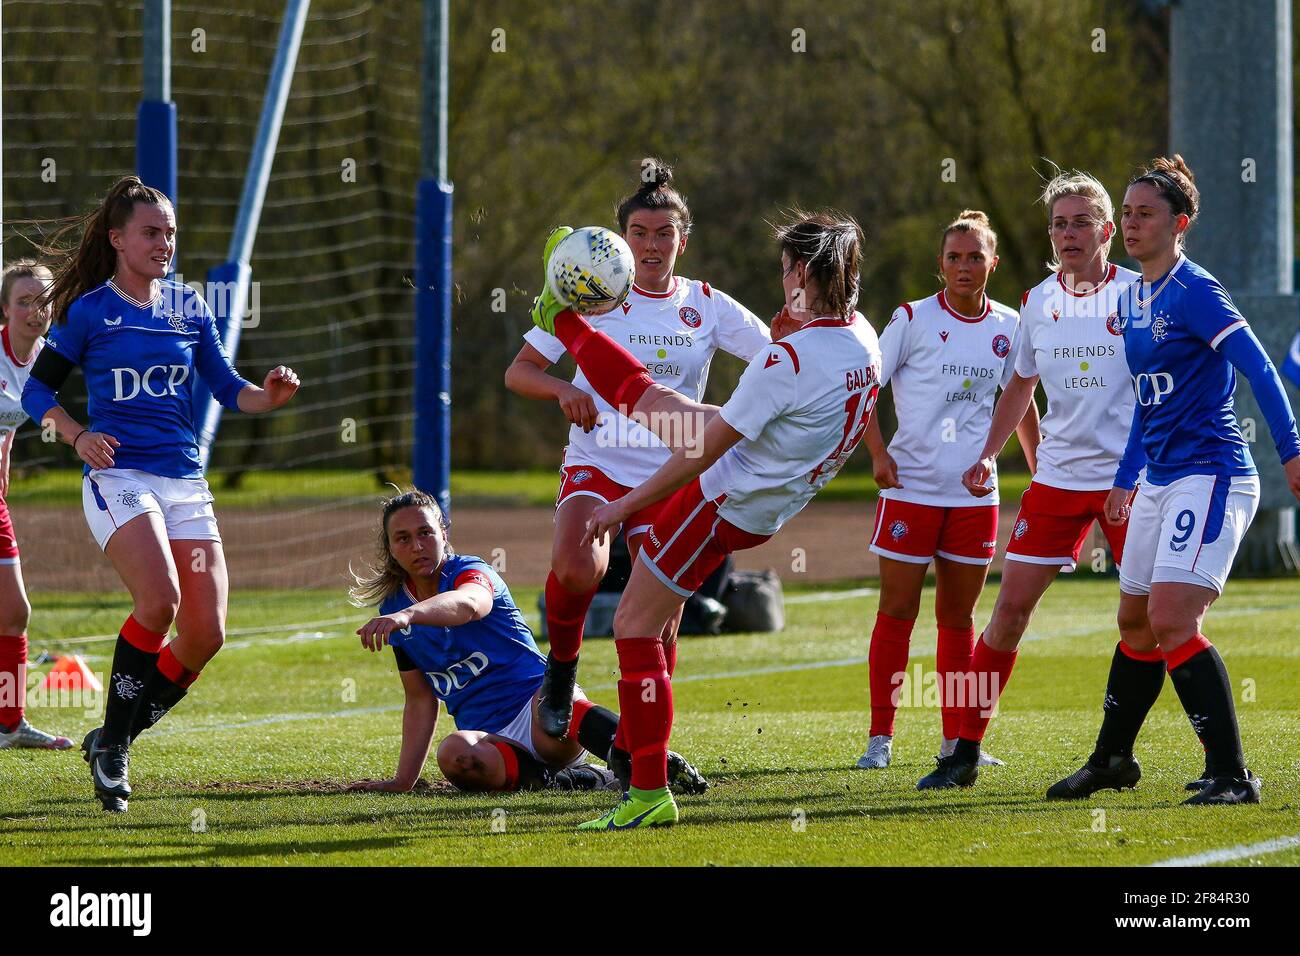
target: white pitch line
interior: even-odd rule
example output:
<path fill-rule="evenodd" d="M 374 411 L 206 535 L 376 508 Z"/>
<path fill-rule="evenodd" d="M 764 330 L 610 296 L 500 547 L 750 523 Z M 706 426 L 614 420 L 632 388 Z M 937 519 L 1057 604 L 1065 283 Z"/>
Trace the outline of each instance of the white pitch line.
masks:
<path fill-rule="evenodd" d="M 784 604 L 793 605 L 845 600 L 877 594 L 879 590 L 872 588 L 858 588 L 844 591 L 827 591 L 793 595 L 784 598 Z"/>
<path fill-rule="evenodd" d="M 1292 835 L 1249 845 L 1241 845 L 1157 862 L 1149 865 L 1153 867 L 1195 867 L 1204 866 L 1274 853 L 1300 846 L 1300 835 Z"/>

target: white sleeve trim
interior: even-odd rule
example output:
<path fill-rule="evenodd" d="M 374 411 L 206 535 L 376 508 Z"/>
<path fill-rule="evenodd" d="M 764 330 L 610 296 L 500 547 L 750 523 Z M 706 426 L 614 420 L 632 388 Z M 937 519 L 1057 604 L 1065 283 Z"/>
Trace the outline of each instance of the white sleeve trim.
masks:
<path fill-rule="evenodd" d="M 1232 323 L 1217 334 L 1209 343 L 1211 348 L 1217 350 L 1221 342 L 1231 333 L 1240 328 L 1246 327 L 1248 324 L 1245 319 L 1241 319 Z"/>

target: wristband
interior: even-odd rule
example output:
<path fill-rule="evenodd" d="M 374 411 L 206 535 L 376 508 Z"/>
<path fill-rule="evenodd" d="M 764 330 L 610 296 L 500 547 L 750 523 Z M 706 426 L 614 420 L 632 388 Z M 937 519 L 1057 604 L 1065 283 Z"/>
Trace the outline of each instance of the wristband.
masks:
<path fill-rule="evenodd" d="M 83 428 L 73 440 L 71 444 L 75 452 L 76 441 L 84 434 L 88 431 L 88 428 Z"/>

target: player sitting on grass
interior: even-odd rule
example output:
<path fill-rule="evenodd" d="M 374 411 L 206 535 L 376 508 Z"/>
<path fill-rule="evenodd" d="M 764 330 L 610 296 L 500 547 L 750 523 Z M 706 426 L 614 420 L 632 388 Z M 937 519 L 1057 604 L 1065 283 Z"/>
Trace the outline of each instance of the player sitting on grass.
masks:
<path fill-rule="evenodd" d="M 546 662 L 502 578 L 481 558 L 454 554 L 437 500 L 421 491 L 411 491 L 388 500 L 384 505 L 378 564 L 357 578 L 350 596 L 359 607 L 379 602 L 380 614 L 358 629 L 364 647 L 374 652 L 392 644 L 406 695 L 401 751 L 395 776 L 384 781 L 362 780 L 351 789 L 406 792 L 418 782 L 433 737 L 441 700 L 459 727 L 440 742 L 435 759 L 448 782 L 465 791 L 509 791 L 553 786 L 562 789 L 602 789 L 618 777 L 626 788 L 631 770 L 631 755 L 613 747 L 619 716 L 577 694 L 569 733 L 559 741 L 542 732 L 535 717 Z M 674 784 L 686 793 L 703 793 L 708 782 L 680 755 L 670 754 L 669 765 Z M 587 751 L 606 761 L 609 772 L 584 763 Z"/>

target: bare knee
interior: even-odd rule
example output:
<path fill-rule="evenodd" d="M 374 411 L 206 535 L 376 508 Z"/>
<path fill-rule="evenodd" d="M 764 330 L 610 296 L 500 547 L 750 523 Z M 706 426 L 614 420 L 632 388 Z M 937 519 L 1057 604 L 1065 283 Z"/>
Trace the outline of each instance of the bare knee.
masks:
<path fill-rule="evenodd" d="M 135 601 L 132 614 L 138 623 L 148 630 L 158 633 L 166 633 L 174 622 L 180 603 L 179 589 L 169 584 L 146 597 Z"/>
<path fill-rule="evenodd" d="M 602 569 L 598 568 L 594 559 L 589 553 L 568 554 L 564 559 L 554 562 L 553 573 L 561 586 L 572 593 L 581 594 L 596 589 L 603 574 Z"/>
<path fill-rule="evenodd" d="M 1034 609 L 1032 605 L 1018 601 L 1010 600 L 1005 602 L 999 601 L 995 608 L 990 625 L 984 635 L 985 642 L 995 650 L 1010 651 L 1016 648 L 1028 627 Z"/>
<path fill-rule="evenodd" d="M 1158 604 L 1149 604 L 1147 612 L 1147 619 L 1151 636 L 1155 642 L 1163 646 L 1173 641 L 1192 636 L 1198 628 L 1196 620 L 1189 620 L 1186 614 L 1181 608 Z"/>
<path fill-rule="evenodd" d="M 31 608 L 24 595 L 19 601 L 11 602 L 13 606 L 5 607 L 0 614 L 0 634 L 17 636 L 26 632 L 29 623 Z"/>
<path fill-rule="evenodd" d="M 436 757 L 439 768 L 444 777 L 461 791 L 485 791 L 500 789 L 504 782 L 501 768 L 495 766 L 496 761 L 488 762 L 492 755 L 486 751 L 495 751 L 493 745 L 486 741 L 473 742 L 458 731 L 447 736 L 439 746 Z"/>
<path fill-rule="evenodd" d="M 1141 652 L 1149 652 L 1157 648 L 1158 643 L 1148 623 L 1146 614 L 1121 606 L 1117 619 L 1117 625 L 1123 642 L 1133 650 Z"/>

